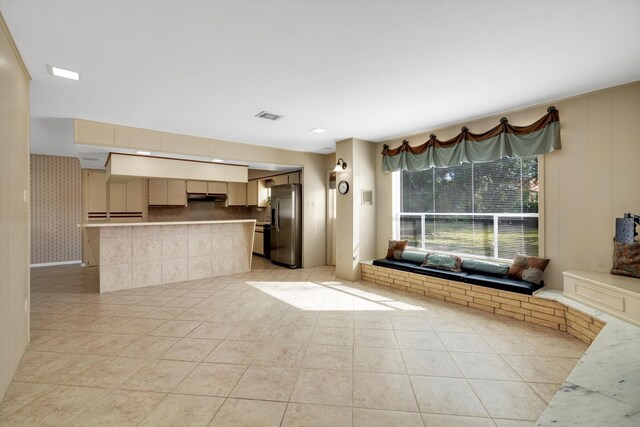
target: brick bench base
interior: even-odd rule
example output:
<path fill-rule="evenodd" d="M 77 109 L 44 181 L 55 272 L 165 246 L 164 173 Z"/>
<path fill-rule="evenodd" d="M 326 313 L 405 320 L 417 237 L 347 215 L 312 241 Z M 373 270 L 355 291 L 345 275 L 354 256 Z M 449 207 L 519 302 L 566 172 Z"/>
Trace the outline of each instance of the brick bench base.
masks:
<path fill-rule="evenodd" d="M 486 311 L 498 315 L 506 316 L 558 330 L 567 332 L 589 345 L 601 330 L 605 323 L 591 316 L 557 302 L 537 297 L 499 290 L 428 276 L 373 265 L 369 262 L 363 262 L 361 266 L 363 279 L 380 285 L 402 290 Z"/>

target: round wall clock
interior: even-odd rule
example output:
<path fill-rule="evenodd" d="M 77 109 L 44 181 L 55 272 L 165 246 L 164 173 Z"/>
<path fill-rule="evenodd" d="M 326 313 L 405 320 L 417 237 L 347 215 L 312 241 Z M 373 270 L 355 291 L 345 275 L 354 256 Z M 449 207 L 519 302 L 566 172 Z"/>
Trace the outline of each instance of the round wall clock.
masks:
<path fill-rule="evenodd" d="M 341 194 L 346 194 L 349 190 L 349 183 L 346 181 L 340 181 L 338 185 L 338 190 L 340 193 Z"/>

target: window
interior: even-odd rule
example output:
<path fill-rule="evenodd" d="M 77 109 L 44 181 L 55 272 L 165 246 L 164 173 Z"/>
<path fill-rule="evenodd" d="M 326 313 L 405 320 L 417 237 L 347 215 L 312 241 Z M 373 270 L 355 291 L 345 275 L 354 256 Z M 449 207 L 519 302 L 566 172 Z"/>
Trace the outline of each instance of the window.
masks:
<path fill-rule="evenodd" d="M 400 238 L 408 240 L 411 247 L 428 250 L 436 250 L 499 259 L 512 259 L 517 252 L 533 255 L 538 255 L 538 156 L 523 158 L 506 158 L 488 163 L 466 163 L 456 167 L 438 168 L 415 172 L 400 172 L 400 211 L 397 217 Z"/>

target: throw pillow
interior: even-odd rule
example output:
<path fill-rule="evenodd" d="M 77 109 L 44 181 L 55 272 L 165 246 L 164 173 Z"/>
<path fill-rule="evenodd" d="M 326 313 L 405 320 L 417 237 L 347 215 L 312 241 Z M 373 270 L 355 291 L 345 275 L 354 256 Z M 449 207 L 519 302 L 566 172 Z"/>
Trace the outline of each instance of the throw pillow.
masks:
<path fill-rule="evenodd" d="M 543 273 L 550 261 L 551 260 L 519 254 L 516 254 L 514 261 L 509 270 L 507 277 L 513 279 L 517 279 L 536 284 L 542 283 Z"/>
<path fill-rule="evenodd" d="M 614 244 L 613 267 L 611 271 L 611 274 L 640 278 L 640 242 L 622 243 L 614 240 Z"/>
<path fill-rule="evenodd" d="M 402 260 L 402 254 L 408 244 L 408 240 L 395 240 L 389 239 L 388 250 L 386 257 L 387 259 L 391 259 Z"/>
<path fill-rule="evenodd" d="M 497 263 L 474 259 L 464 259 L 460 268 L 464 271 L 471 273 L 489 275 L 499 277 L 506 277 L 510 268 L 508 264 Z"/>
<path fill-rule="evenodd" d="M 460 265 L 461 267 L 462 262 L 461 258 L 457 256 L 437 253 L 429 253 L 426 258 L 422 266 L 456 272 L 460 272 L 461 270 Z"/>
<path fill-rule="evenodd" d="M 417 264 L 421 264 L 423 263 L 425 259 L 427 254 L 423 252 L 411 251 L 407 250 L 403 251 L 401 256 L 403 261 L 412 262 Z"/>

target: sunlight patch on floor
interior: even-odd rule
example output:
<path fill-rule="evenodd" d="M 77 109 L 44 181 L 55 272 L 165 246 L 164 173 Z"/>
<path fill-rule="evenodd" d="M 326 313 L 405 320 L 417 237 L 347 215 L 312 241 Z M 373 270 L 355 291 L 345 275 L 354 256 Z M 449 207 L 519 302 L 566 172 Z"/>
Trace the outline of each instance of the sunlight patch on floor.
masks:
<path fill-rule="evenodd" d="M 357 289 L 345 285 L 338 281 L 329 281 L 317 283 L 308 281 L 293 282 L 245 281 L 246 284 L 269 295 L 291 306 L 302 310 L 317 311 L 390 311 L 398 310 L 407 311 L 424 311 L 424 308 L 401 301 L 395 300 L 389 297 L 371 292 Z"/>

